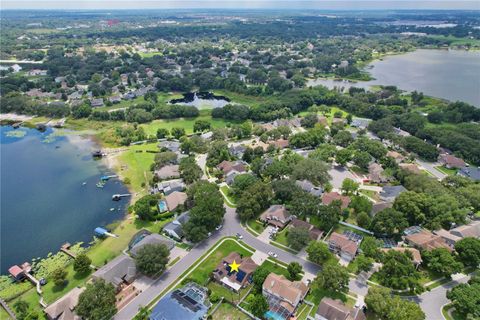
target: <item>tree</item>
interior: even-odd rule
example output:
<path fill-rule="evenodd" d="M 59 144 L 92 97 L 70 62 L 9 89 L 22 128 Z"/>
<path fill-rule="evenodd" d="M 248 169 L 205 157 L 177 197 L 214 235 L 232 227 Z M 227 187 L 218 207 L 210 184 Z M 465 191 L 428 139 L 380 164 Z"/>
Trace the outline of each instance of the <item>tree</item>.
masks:
<path fill-rule="evenodd" d="M 243 192 L 241 196 L 237 202 L 237 212 L 241 221 L 245 222 L 251 219 L 257 218 L 258 215 L 263 211 L 268 208 L 270 204 L 273 197 L 273 192 L 270 184 L 268 184 L 258 181 Z"/>
<path fill-rule="evenodd" d="M 269 310 L 269 306 L 267 301 L 265 297 L 261 294 L 256 294 L 249 302 L 250 309 L 253 315 L 259 318 L 264 318 L 265 313 Z"/>
<path fill-rule="evenodd" d="M 190 156 L 182 159 L 179 166 L 180 175 L 188 185 L 198 180 L 202 177 L 203 173 L 202 169 L 198 166 L 194 157 Z"/>
<path fill-rule="evenodd" d="M 133 319 L 134 320 L 149 320 L 152 312 L 147 306 L 145 306 L 139 308 L 138 312 Z"/>
<path fill-rule="evenodd" d="M 423 259 L 426 263 L 429 269 L 445 277 L 450 278 L 452 274 L 460 272 L 463 268 L 463 264 L 455 260 L 451 253 L 445 248 L 438 248 L 428 251 L 426 250 L 422 252 Z"/>
<path fill-rule="evenodd" d="M 153 220 L 158 212 L 156 208 L 156 206 L 158 202 L 158 198 L 154 195 L 146 195 L 141 198 L 135 203 L 133 207 L 135 214 L 139 216 L 140 219 L 145 220 Z"/>
<path fill-rule="evenodd" d="M 313 128 L 318 121 L 318 118 L 316 114 L 314 113 L 310 113 L 301 119 L 301 126 L 307 128 Z"/>
<path fill-rule="evenodd" d="M 323 270 L 318 273 L 313 283 L 315 287 L 333 291 L 338 292 L 344 292 L 348 291 L 349 273 L 347 269 L 343 266 L 339 265 L 337 261 L 330 261 L 324 265 Z"/>
<path fill-rule="evenodd" d="M 138 251 L 135 257 L 136 268 L 143 274 L 152 277 L 158 277 L 164 271 L 167 264 L 169 260 L 169 255 L 170 253 L 166 245 L 162 244 L 144 244 Z"/>
<path fill-rule="evenodd" d="M 240 197 L 242 195 L 243 191 L 247 189 L 251 186 L 258 181 L 258 178 L 251 174 L 240 174 L 236 176 L 235 175 L 234 181 L 231 187 L 232 194 L 236 196 L 236 197 Z"/>
<path fill-rule="evenodd" d="M 216 227 L 222 223 L 225 212 L 223 196 L 221 194 L 216 184 L 205 181 L 198 181 L 187 190 L 188 197 L 187 201 L 189 204 L 190 209 L 189 220 L 183 226 L 183 230 L 187 239 L 193 242 L 199 242 L 205 239 L 208 235 L 208 233 L 214 231 Z"/>
<path fill-rule="evenodd" d="M 366 257 L 364 254 L 359 254 L 355 259 L 355 261 L 357 265 L 357 272 L 363 271 L 368 272 L 371 268 L 373 265 L 373 259 L 371 258 Z"/>
<path fill-rule="evenodd" d="M 207 131 L 211 129 L 211 125 L 209 121 L 203 120 L 196 120 L 193 127 L 193 131 L 196 132 L 200 132 Z"/>
<path fill-rule="evenodd" d="M 154 159 L 155 167 L 159 169 L 160 168 L 167 165 L 172 164 L 176 164 L 177 162 L 177 154 L 173 152 L 169 151 L 164 151 L 166 152 L 161 152 L 156 154 Z"/>
<path fill-rule="evenodd" d="M 342 188 L 343 193 L 347 195 L 352 195 L 356 193 L 359 187 L 359 183 L 358 183 L 353 180 L 349 178 L 347 178 L 343 180 L 341 190 Z"/>
<path fill-rule="evenodd" d="M 161 139 L 166 138 L 169 134 L 169 133 L 168 129 L 162 128 L 158 128 L 156 134 L 157 139 Z"/>
<path fill-rule="evenodd" d="M 56 286 L 63 286 L 66 282 L 66 280 L 68 273 L 65 269 L 61 268 L 57 268 L 59 269 L 55 269 L 52 273 L 52 277 Z"/>
<path fill-rule="evenodd" d="M 350 149 L 345 148 L 345 149 L 340 150 L 336 153 L 335 160 L 336 163 L 342 166 L 345 166 L 347 162 L 349 162 L 352 158 L 353 153 L 352 152 Z"/>
<path fill-rule="evenodd" d="M 456 311 L 462 315 L 466 319 L 476 319 L 480 318 L 480 279 L 477 275 L 477 277 L 472 277 L 467 284 L 461 284 L 455 287 L 451 290 L 447 291 L 447 298 L 451 300 L 454 307 Z"/>
<path fill-rule="evenodd" d="M 370 236 L 366 236 L 361 243 L 360 247 L 362 250 L 364 255 L 369 258 L 378 259 L 380 255 L 380 249 L 379 251 L 380 246 L 381 246 L 379 241 L 375 238 Z"/>
<path fill-rule="evenodd" d="M 296 281 L 301 279 L 301 274 L 303 271 L 303 269 L 301 265 L 297 262 L 291 262 L 287 267 L 288 274 L 287 277 L 290 281 Z"/>
<path fill-rule="evenodd" d="M 184 128 L 174 127 L 171 129 L 171 133 L 174 138 L 178 139 L 186 134 Z"/>
<path fill-rule="evenodd" d="M 324 263 L 333 257 L 333 256 L 328 247 L 325 243 L 317 241 L 313 241 L 312 240 L 306 249 L 306 251 L 308 255 L 308 259 L 313 262 L 318 264 L 322 264 Z"/>
<path fill-rule="evenodd" d="M 318 219 L 318 223 L 320 227 L 320 229 L 325 230 L 329 230 L 338 224 L 338 223 L 340 219 L 340 215 L 341 211 L 340 206 L 336 205 L 334 200 L 329 206 L 322 205 L 318 207 L 318 213 L 317 211 Z"/>
<path fill-rule="evenodd" d="M 307 245 L 310 239 L 309 232 L 306 228 L 290 228 L 288 231 L 287 238 L 287 242 L 289 246 L 293 249 L 298 251 L 302 249 L 305 245 Z"/>
<path fill-rule="evenodd" d="M 99 279 L 92 283 L 88 283 L 85 290 L 80 294 L 77 306 L 75 310 L 77 314 L 84 319 L 93 320 L 101 320 L 113 318 L 117 311 L 116 306 L 115 289 L 112 284 L 108 283 L 101 279 Z"/>
<path fill-rule="evenodd" d="M 368 310 L 376 314 L 379 319 L 390 320 L 425 320 L 425 315 L 419 305 L 413 302 L 403 299 L 398 296 L 391 296 L 391 290 L 386 288 L 375 286 L 371 286 L 365 299 Z"/>
<path fill-rule="evenodd" d="M 358 226 L 368 229 L 370 227 L 371 223 L 372 220 L 368 214 L 364 212 L 361 212 L 357 215 L 356 219 Z"/>
<path fill-rule="evenodd" d="M 467 237 L 462 239 L 455 244 L 455 250 L 458 254 L 459 259 L 464 265 L 477 268 L 480 264 L 480 240 L 472 237 Z"/>
<path fill-rule="evenodd" d="M 85 274 L 91 271 L 90 266 L 92 262 L 91 259 L 85 254 L 83 253 L 76 256 L 73 267 L 74 271 L 81 274 Z"/>
<path fill-rule="evenodd" d="M 370 229 L 374 232 L 380 234 L 389 235 L 389 236 L 403 232 L 404 229 L 408 227 L 408 223 L 406 219 L 402 213 L 391 208 L 386 208 L 375 215 L 372 221 Z"/>
<path fill-rule="evenodd" d="M 299 162 L 295 167 L 292 173 L 293 178 L 297 180 L 302 180 L 306 179 L 315 185 L 323 185 L 328 182 L 331 178 L 328 172 L 329 166 L 324 162 L 312 159 L 310 157 Z"/>
<path fill-rule="evenodd" d="M 359 196 L 355 196 L 351 197 L 351 201 L 349 205 L 349 207 L 353 209 L 355 213 L 359 214 L 360 213 L 370 213 L 372 209 L 372 202 L 364 196 L 358 195 Z"/>
<path fill-rule="evenodd" d="M 231 156 L 228 149 L 228 144 L 224 141 L 214 141 L 210 146 L 210 148 L 207 155 L 207 165 L 211 167 L 217 166 L 220 163 L 225 160 L 230 160 Z"/>
<path fill-rule="evenodd" d="M 343 130 L 341 130 L 335 134 L 333 138 L 333 142 L 337 145 L 344 147 L 348 147 L 353 141 L 353 139 L 352 135 L 349 131 Z"/>
<path fill-rule="evenodd" d="M 353 162 L 359 167 L 365 170 L 367 170 L 369 164 L 372 159 L 372 158 L 368 152 L 364 151 L 356 151 L 353 157 Z"/>
<path fill-rule="evenodd" d="M 262 287 L 265 280 L 270 273 L 269 269 L 263 266 L 259 266 L 254 272 L 252 276 L 253 285 L 256 292 L 262 292 Z"/>
<path fill-rule="evenodd" d="M 390 288 L 402 290 L 407 289 L 416 289 L 418 285 L 419 274 L 412 262 L 412 255 L 408 250 L 405 253 L 391 250 L 384 255 L 383 262 L 383 266 L 378 273 L 381 284 Z"/>

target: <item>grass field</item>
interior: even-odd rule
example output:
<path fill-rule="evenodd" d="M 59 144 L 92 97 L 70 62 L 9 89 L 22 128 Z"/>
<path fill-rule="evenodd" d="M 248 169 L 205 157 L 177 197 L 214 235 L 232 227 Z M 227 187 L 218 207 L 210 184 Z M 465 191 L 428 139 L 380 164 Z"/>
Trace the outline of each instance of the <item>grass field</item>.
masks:
<path fill-rule="evenodd" d="M 254 230 L 258 233 L 260 234 L 261 233 L 265 230 L 265 228 L 261 222 L 257 220 L 252 220 L 254 219 L 250 220 L 247 223 L 250 228 Z"/>
<path fill-rule="evenodd" d="M 218 309 L 212 315 L 212 319 L 215 320 L 248 320 L 251 318 L 250 317 L 246 315 L 230 303 L 222 303 Z"/>
<path fill-rule="evenodd" d="M 160 52 L 138 52 L 139 55 L 143 58 L 151 58 L 151 57 L 159 55 L 159 56 L 163 56 L 164 55 Z"/>
<path fill-rule="evenodd" d="M 451 175 L 456 175 L 456 174 L 458 170 L 456 169 L 451 169 L 447 168 L 444 166 L 436 166 L 435 169 L 445 174 L 450 176 Z"/>
<path fill-rule="evenodd" d="M 276 242 L 288 247 L 287 236 L 288 232 L 288 228 L 284 228 L 281 232 L 278 232 L 274 240 Z"/>

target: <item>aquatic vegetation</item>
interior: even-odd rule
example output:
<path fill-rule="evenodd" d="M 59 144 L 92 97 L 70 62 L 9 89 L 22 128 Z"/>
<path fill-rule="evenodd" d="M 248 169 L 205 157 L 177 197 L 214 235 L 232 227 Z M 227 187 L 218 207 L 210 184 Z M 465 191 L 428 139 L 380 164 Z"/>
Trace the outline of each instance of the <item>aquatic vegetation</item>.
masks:
<path fill-rule="evenodd" d="M 13 130 L 11 131 L 5 132 L 5 134 L 7 137 L 14 138 L 22 138 L 27 135 L 27 131 L 23 130 Z"/>

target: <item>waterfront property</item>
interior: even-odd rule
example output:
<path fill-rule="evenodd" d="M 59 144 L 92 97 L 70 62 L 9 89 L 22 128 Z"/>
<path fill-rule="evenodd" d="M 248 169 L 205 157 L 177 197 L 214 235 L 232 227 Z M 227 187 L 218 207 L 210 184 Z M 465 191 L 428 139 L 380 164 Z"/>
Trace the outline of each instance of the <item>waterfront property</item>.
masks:
<path fill-rule="evenodd" d="M 187 198 L 187 194 L 183 192 L 174 191 L 165 197 L 165 201 L 168 209 L 169 211 L 173 211 L 177 209 L 180 206 L 184 204 Z"/>
<path fill-rule="evenodd" d="M 131 247 L 129 251 L 131 256 L 135 257 L 138 253 L 141 248 L 148 244 L 162 244 L 166 246 L 169 250 L 172 250 L 175 246 L 175 242 L 159 234 L 150 234 L 146 235 L 143 237 Z"/>
<path fill-rule="evenodd" d="M 169 293 L 159 301 L 153 309 L 149 320 L 194 320 L 203 319 L 207 312 L 210 306 L 207 295 L 207 289 L 194 283 L 190 283 L 182 288 L 176 289 Z"/>
<path fill-rule="evenodd" d="M 46 307 L 44 311 L 46 315 L 49 320 L 76 320 L 81 318 L 75 314 L 75 307 L 77 306 L 80 294 L 86 289 L 76 287 L 59 299 Z"/>
<path fill-rule="evenodd" d="M 163 227 L 163 232 L 164 232 L 169 236 L 173 238 L 178 240 L 182 239 L 184 234 L 181 226 L 189 220 L 189 212 L 187 211 L 177 216 L 174 220 Z"/>
<path fill-rule="evenodd" d="M 137 276 L 137 272 L 135 262 L 132 258 L 124 254 L 122 254 L 117 257 L 96 271 L 92 276 L 93 280 L 103 279 L 105 282 L 110 283 L 115 287 L 118 293 L 125 287 L 132 283 Z"/>

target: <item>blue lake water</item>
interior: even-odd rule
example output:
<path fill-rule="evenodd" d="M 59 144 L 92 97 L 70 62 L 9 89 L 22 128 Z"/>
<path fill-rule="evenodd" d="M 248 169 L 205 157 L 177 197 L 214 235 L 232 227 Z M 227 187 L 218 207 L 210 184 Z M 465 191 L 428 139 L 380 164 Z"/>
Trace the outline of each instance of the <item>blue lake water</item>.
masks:
<path fill-rule="evenodd" d="M 108 181 L 104 188 L 97 188 L 96 184 L 104 174 L 110 173 L 101 161 L 92 160 L 91 153 L 96 147 L 92 141 L 75 135 L 52 137 L 52 128 L 43 133 L 33 129 L 21 128 L 16 130 L 8 126 L 0 126 L 0 170 L 0 191 L 1 198 L 0 211 L 1 273 L 5 273 L 11 265 L 20 264 L 33 258 L 46 256 L 50 252 L 57 252 L 62 244 L 66 242 L 74 243 L 80 241 L 88 243 L 93 239 L 94 227 L 105 226 L 123 217 L 128 200 L 124 199 L 119 202 L 111 201 L 111 195 L 118 193 L 127 193 L 127 188 L 115 179 Z"/>

